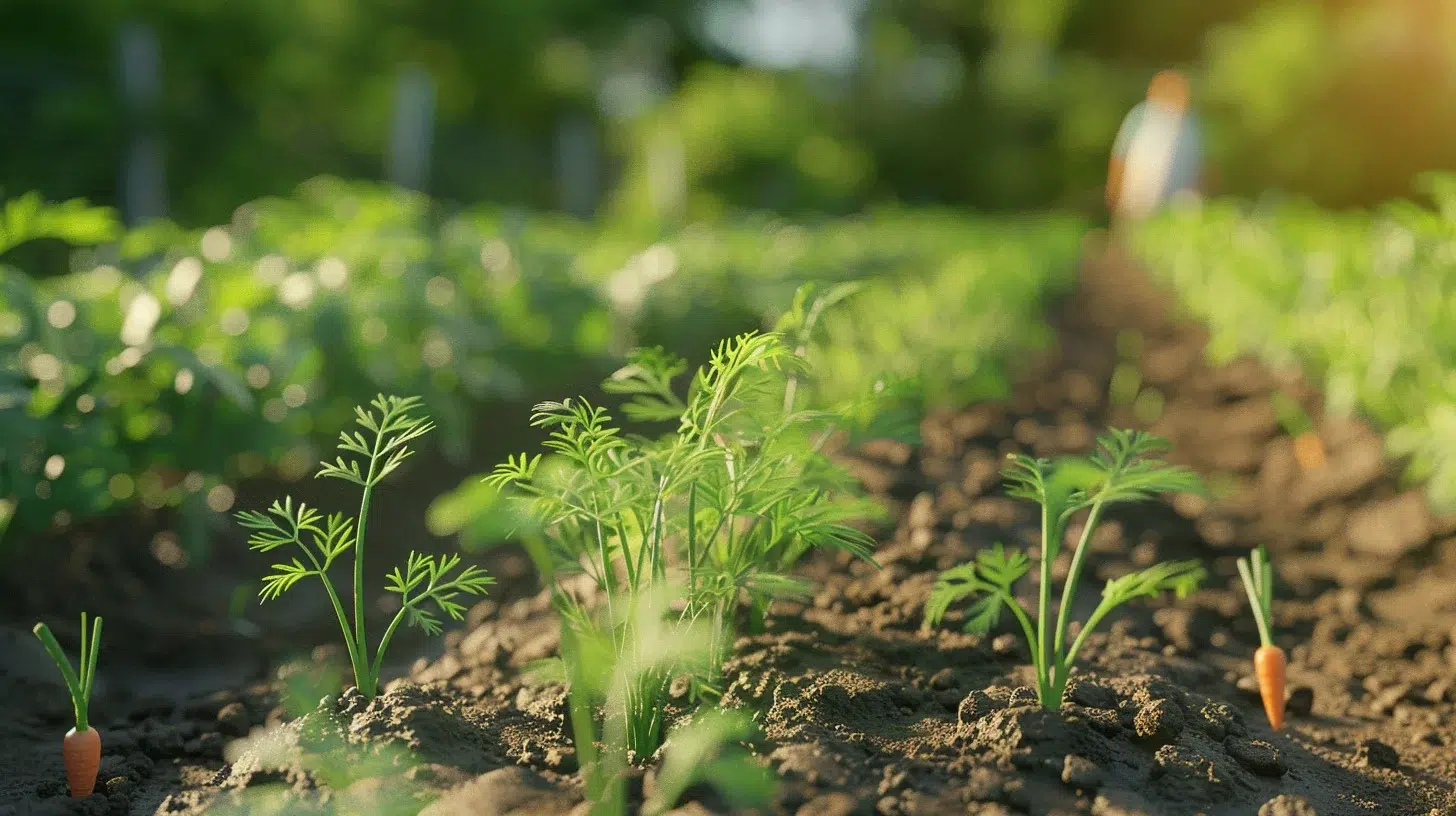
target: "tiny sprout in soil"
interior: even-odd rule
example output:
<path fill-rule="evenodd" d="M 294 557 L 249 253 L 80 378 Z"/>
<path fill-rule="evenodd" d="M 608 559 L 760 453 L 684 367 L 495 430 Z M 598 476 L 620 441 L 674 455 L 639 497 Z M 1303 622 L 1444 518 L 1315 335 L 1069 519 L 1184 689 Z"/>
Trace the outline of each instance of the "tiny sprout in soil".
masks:
<path fill-rule="evenodd" d="M 305 577 L 318 576 L 338 617 L 358 689 L 371 700 L 377 693 L 384 655 L 400 623 L 413 624 L 432 636 L 441 632 L 440 618 L 425 606 L 427 601 L 454 620 L 463 620 L 464 607 L 455 600 L 462 593 L 481 597 L 495 580 L 473 565 L 453 574 L 461 559 L 454 555 L 440 557 L 410 552 L 403 573 L 397 566 L 388 577 L 388 591 L 399 594 L 401 606 L 386 629 L 371 661 L 365 621 L 364 566 L 365 530 L 374 489 L 413 452 L 406 444 L 434 428 L 426 418 L 411 414 L 420 405 L 417 397 L 378 396 L 371 404 L 374 411 L 356 408 L 357 422 L 368 434 L 341 432 L 339 450 L 354 457 L 323 464 L 316 476 L 340 479 L 361 487 L 362 498 L 356 519 L 335 512 L 325 519 L 319 511 L 288 498 L 274 502 L 267 513 L 246 511 L 236 514 L 241 525 L 253 532 L 248 542 L 252 549 L 266 553 L 287 545 L 295 545 L 304 557 L 273 565 L 273 572 L 264 578 L 261 601 L 274 600 Z M 335 560 L 353 547 L 354 553 L 353 588 L 354 616 L 352 624 L 328 572 Z"/>
<path fill-rule="evenodd" d="M 998 624 L 1002 608 L 1009 608 L 1019 624 L 1030 649 L 1036 675 L 1038 701 L 1048 710 L 1059 710 L 1076 657 L 1092 631 L 1114 609 L 1136 598 L 1157 596 L 1172 589 L 1180 598 L 1195 590 L 1206 573 L 1197 561 L 1167 562 L 1106 582 L 1101 600 L 1068 648 L 1066 636 L 1088 545 L 1108 505 L 1151 499 L 1158 494 L 1201 491 L 1202 485 L 1195 473 L 1153 457 L 1167 450 L 1167 441 L 1143 432 L 1112 429 L 1099 437 L 1095 453 L 1082 457 L 1066 457 L 1058 461 L 1015 455 L 1003 474 L 1013 496 L 1035 500 L 1043 507 L 1039 597 L 1035 624 L 1014 596 L 1014 585 L 1030 571 L 1030 560 L 1021 552 L 1007 553 L 1000 543 L 977 554 L 975 561 L 942 572 L 926 604 L 925 624 L 938 625 L 954 602 L 977 597 L 964 628 L 967 632 L 986 633 Z M 1072 556 L 1053 631 L 1049 632 L 1052 585 L 1051 567 L 1060 551 L 1065 528 L 1075 512 L 1090 511 Z"/>
<path fill-rule="evenodd" d="M 81 616 L 80 651 L 77 666 L 79 673 L 72 666 L 47 626 L 43 623 L 37 623 L 33 631 L 62 674 L 71 697 L 74 709 L 75 727 L 64 736 L 62 747 L 64 766 L 72 797 L 88 797 L 93 792 L 100 764 L 101 742 L 98 730 L 89 726 L 89 704 L 91 698 L 102 629 L 102 618 L 98 615 L 88 633 L 88 618 L 84 611 Z"/>
<path fill-rule="evenodd" d="M 1272 569 L 1265 548 L 1261 544 L 1252 554 L 1252 567 L 1248 558 L 1238 558 L 1237 567 L 1251 606 L 1262 644 L 1254 653 L 1255 675 L 1264 709 L 1271 727 L 1276 731 L 1282 728 L 1285 710 L 1286 664 L 1286 653 L 1272 641 Z"/>

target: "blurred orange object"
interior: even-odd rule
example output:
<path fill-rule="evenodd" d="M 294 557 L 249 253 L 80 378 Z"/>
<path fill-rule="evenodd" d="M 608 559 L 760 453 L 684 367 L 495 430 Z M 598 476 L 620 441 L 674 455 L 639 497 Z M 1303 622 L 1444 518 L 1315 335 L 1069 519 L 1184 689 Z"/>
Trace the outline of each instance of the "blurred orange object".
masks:
<path fill-rule="evenodd" d="M 1295 458 L 1302 470 L 1310 471 L 1322 468 L 1326 462 L 1326 455 L 1324 445 L 1318 434 L 1313 431 L 1308 431 L 1295 437 L 1294 442 L 1294 448 Z"/>

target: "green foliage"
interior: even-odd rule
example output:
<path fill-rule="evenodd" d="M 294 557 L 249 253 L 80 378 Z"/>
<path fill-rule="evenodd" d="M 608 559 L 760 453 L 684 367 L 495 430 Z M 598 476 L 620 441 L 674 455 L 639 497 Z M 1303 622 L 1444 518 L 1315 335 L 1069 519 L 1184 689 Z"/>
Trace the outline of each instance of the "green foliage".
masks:
<path fill-rule="evenodd" d="M 78 254 L 73 274 L 36 278 L 10 267 L 0 271 L 0 468 L 0 526 L 9 521 L 9 537 L 66 527 L 138 502 L 151 509 L 181 507 L 184 542 L 198 558 L 212 510 L 226 511 L 233 492 L 222 485 L 262 474 L 270 463 L 285 480 L 303 476 L 325 429 L 347 422 L 356 403 L 381 390 L 415 391 L 440 406 L 444 452 L 458 459 L 469 452 L 471 405 L 520 394 L 527 384 L 521 370 L 548 381 L 605 352 L 607 337 L 588 328 L 609 322 L 591 285 L 573 282 L 567 266 L 579 237 L 566 244 L 541 221 L 534 245 L 500 217 L 470 212 L 432 227 L 423 200 L 385 189 L 321 179 L 301 189 L 297 197 L 247 204 L 231 225 L 190 234 L 162 224 L 126 234 L 118 245 Z M 69 204 L 36 211 L 32 197 L 11 204 L 3 221 L 6 242 L 49 236 L 102 237 L 105 211 L 81 211 Z"/>
<path fill-rule="evenodd" d="M 594 612 L 570 602 L 557 604 L 563 615 L 563 659 L 546 661 L 533 667 L 537 679 L 567 682 L 571 727 L 594 816 L 620 816 L 627 813 L 627 776 L 630 766 L 648 760 L 638 737 L 661 730 L 667 681 L 676 673 L 701 669 L 714 660 L 714 644 L 722 641 L 721 623 L 687 617 L 672 608 L 674 599 L 683 595 L 683 587 L 662 583 L 612 597 Z M 741 712 L 704 707 L 673 727 L 662 744 L 658 784 L 641 811 L 646 814 L 665 814 L 691 786 L 705 782 L 742 808 L 763 804 L 770 799 L 777 782 L 770 770 L 750 758 L 739 745 L 757 730 Z"/>
<path fill-rule="evenodd" d="M 1252 207 L 1217 200 L 1197 209 L 1171 211 L 1142 227 L 1135 241 L 1151 272 L 1171 286 L 1183 307 L 1209 327 L 1208 357 L 1217 364 L 1248 354 L 1276 370 L 1297 370 L 1323 393 L 1325 412 L 1338 417 L 1360 413 L 1385 430 L 1388 452 L 1409 458 L 1407 479 L 1423 482 L 1437 509 L 1456 508 L 1456 383 L 1449 374 L 1456 365 L 1456 285 L 1450 275 L 1452 237 L 1456 235 L 1456 196 L 1450 176 L 1431 176 L 1426 181 L 1437 207 L 1431 211 L 1406 202 L 1392 202 L 1374 211 L 1329 212 L 1295 200 Z"/>
<path fill-rule="evenodd" d="M 454 524 L 480 530 L 508 531 L 500 520 L 482 523 L 471 519 L 502 513 L 529 521 L 522 533 L 554 595 L 566 632 L 591 627 L 585 598 L 572 591 L 570 578 L 585 573 L 603 597 L 634 599 L 669 584 L 680 585 L 678 623 L 683 626 L 708 625 L 705 663 L 641 675 L 621 714 L 626 744 L 637 757 L 651 756 L 661 740 L 661 698 L 674 672 L 691 673 L 701 694 L 714 694 L 736 608 L 744 600 L 759 621 L 774 598 L 802 594 L 806 588 L 789 571 L 806 552 L 818 548 L 836 549 L 869 560 L 874 540 L 851 524 L 873 513 L 873 505 L 856 497 L 853 481 L 821 451 L 842 417 L 832 411 L 799 409 L 793 402 L 796 377 L 806 372 L 803 361 L 781 335 L 750 332 L 720 343 L 681 395 L 673 382 L 687 371 L 686 363 L 659 348 L 639 349 L 603 386 L 605 392 L 627 396 L 625 414 L 641 422 L 671 422 L 676 429 L 657 438 L 623 434 L 606 411 L 581 398 L 537 405 L 531 424 L 549 431 L 546 454 L 511 456 L 484 479 L 491 491 L 471 494 L 477 503 L 450 508 Z M 614 631 L 615 662 L 641 635 L 628 627 Z"/>
<path fill-rule="evenodd" d="M 1272 614 L 1273 580 L 1272 568 L 1265 548 L 1262 544 L 1252 552 L 1252 567 L 1248 558 L 1240 557 L 1236 562 L 1239 573 L 1253 612 L 1263 647 L 1273 647 L 1272 628 L 1273 623 Z"/>
<path fill-rule="evenodd" d="M 1389 3 L 1377 0 L 1319 3 L 1306 0 L 1264 0 L 1236 23 L 1208 32 L 1200 72 L 1214 142 L 1231 189 L 1251 193 L 1271 188 L 1291 190 L 1331 206 L 1371 205 L 1388 198 L 1419 193 L 1419 176 L 1429 169 L 1451 167 L 1456 154 L 1448 134 L 1456 124 L 1456 105 L 1448 94 L 1425 94 L 1418 90 L 1437 77 L 1449 77 L 1456 68 L 1456 59 L 1446 46 L 1456 25 L 1456 12 L 1449 4 Z"/>
<path fill-rule="evenodd" d="M 102 617 L 94 617 L 94 627 L 88 628 L 88 616 L 84 611 L 81 615 L 79 655 L 77 665 L 79 672 L 72 666 L 46 624 L 38 622 L 32 630 L 62 674 L 73 704 L 76 732 L 86 731 L 89 727 L 89 704 L 93 690 L 102 629 Z"/>
<path fill-rule="evenodd" d="M 1106 582 L 1101 600 L 1068 647 L 1066 641 L 1087 547 L 1107 506 L 1147 500 L 1164 493 L 1202 491 L 1198 477 L 1186 468 L 1172 466 L 1154 457 L 1167 449 L 1165 440 L 1142 432 L 1113 429 L 1099 437 L 1095 453 L 1084 457 L 1066 457 L 1057 461 L 1015 455 L 1003 473 L 1011 496 L 1037 501 L 1042 507 L 1039 600 L 1034 623 L 1015 596 L 1015 584 L 1030 571 L 1030 560 L 1021 553 L 1007 553 L 1001 544 L 978 553 L 974 562 L 942 571 L 925 606 L 925 625 L 937 626 L 955 603 L 975 597 L 964 627 L 968 632 L 989 633 L 999 622 L 1002 609 L 1010 610 L 1023 631 L 1036 669 L 1038 701 L 1049 710 L 1059 709 L 1076 657 L 1091 632 L 1113 609 L 1138 598 L 1155 597 L 1172 590 L 1181 598 L 1196 588 L 1206 573 L 1196 561 L 1165 562 Z M 1048 633 L 1052 592 L 1051 567 L 1059 554 L 1068 522 L 1082 509 L 1089 512 L 1074 550 L 1052 633 Z"/>
<path fill-rule="evenodd" d="M 743 49 L 750 39 L 716 25 L 752 4 L 566 0 L 437 8 L 366 0 L 350 4 L 259 2 L 224 7 L 160 0 L 138 7 L 112 0 L 13 0 L 0 9 L 0 49 L 7 53 L 3 102 L 13 125 L 0 135 L 0 175 L 17 189 L 39 188 L 54 197 L 112 200 L 129 125 L 159 131 L 167 154 L 169 198 L 179 219 L 191 226 L 225 219 L 237 202 L 289 189 L 316 172 L 372 177 L 383 167 L 396 79 L 403 65 L 423 65 L 439 83 L 432 191 L 456 201 L 506 201 L 536 209 L 559 204 L 550 152 L 563 117 L 581 117 L 626 170 L 604 202 L 614 217 L 653 220 L 674 197 L 692 218 L 752 208 L 849 213 L 878 200 L 952 203 L 1005 210 L 1060 204 L 1095 206 L 1117 124 L 1158 68 L 1179 64 L 1193 75 L 1218 165 L 1241 192 L 1279 185 L 1345 205 L 1406 193 L 1415 172 L 1452 165 L 1451 132 L 1456 113 L 1450 94 L 1418 92 L 1452 74 L 1450 4 L 1353 0 L 1257 0 L 1172 4 L 1143 0 L 1075 0 L 954 4 L 936 0 L 871 0 L 846 8 L 855 37 L 842 63 L 827 68 L 761 67 Z M 158 108 L 129 116 L 115 71 L 116 34 L 131 19 L 151 24 L 158 33 L 162 75 Z M 684 178 L 680 195 L 660 193 L 676 162 Z"/>
<path fill-rule="evenodd" d="M 981 220 L 946 213 L 887 211 L 850 219 L 794 224 L 763 216 L 696 224 L 662 233 L 478 208 L 445 215 L 421 197 L 371 185 L 319 178 L 290 197 L 244 204 L 229 224 L 195 232 L 160 223 L 122 235 L 118 243 L 77 253 L 71 274 L 0 267 L 0 352 L 0 413 L 0 517 L 12 517 L 3 544 L 136 508 L 172 512 L 191 562 L 204 558 L 206 535 L 232 501 L 232 484 L 263 475 L 289 481 L 303 478 L 336 427 L 352 420 L 355 406 L 379 392 L 421 394 L 441 425 L 434 443 L 456 463 L 470 455 L 483 406 L 562 386 L 634 345 L 663 345 L 679 353 L 756 326 L 779 327 L 809 365 L 824 374 L 802 384 L 801 405 L 844 413 L 842 429 L 860 435 L 913 436 L 925 408 L 993 396 L 1005 387 L 1004 359 L 1040 343 L 1047 334 L 1036 310 L 1070 281 L 1081 223 L 1075 219 Z M 809 299 L 779 320 L 797 287 L 821 279 L 838 303 L 820 305 L 808 322 Z M 98 212 L 74 217 L 66 234 L 76 239 L 116 234 L 95 228 Z M 12 217 L 6 223 L 51 224 L 37 235 L 56 234 L 59 215 Z"/>
<path fill-rule="evenodd" d="M 1080 225 L 1069 219 L 1033 219 L 1005 222 L 984 231 L 980 225 L 953 227 L 951 220 L 924 213 L 914 219 L 887 215 L 887 234 L 897 225 L 902 232 L 931 243 L 949 239 L 959 231 L 961 244 L 921 260 L 923 272 L 871 278 L 847 296 L 844 306 L 823 312 L 814 341 L 805 344 L 807 360 L 816 374 L 814 404 L 841 405 L 872 390 L 891 390 L 879 402 L 887 421 L 895 408 L 915 425 L 928 409 L 953 408 L 1009 395 L 1012 375 L 1007 364 L 1044 346 L 1052 338 L 1043 316 L 1050 298 L 1071 288 L 1079 252 Z"/>
<path fill-rule="evenodd" d="M 432 423 L 412 413 L 419 406 L 419 399 L 380 396 L 372 403 L 373 411 L 357 408 L 357 424 L 367 432 L 340 433 L 339 451 L 356 456 L 323 463 L 317 477 L 341 479 L 361 487 L 361 508 L 353 519 L 336 512 L 325 519 L 320 512 L 289 498 L 273 503 L 267 513 L 246 510 L 236 514 L 240 524 L 250 531 L 249 547 L 265 553 L 287 546 L 297 547 L 304 558 L 274 564 L 259 593 L 262 601 L 274 600 L 306 577 L 319 578 L 339 620 L 359 691 L 372 700 L 377 692 L 384 654 L 400 623 L 416 626 L 432 636 L 441 632 L 441 618 L 425 604 L 433 604 L 438 612 L 460 622 L 465 608 L 455 600 L 462 595 L 481 596 L 495 580 L 473 565 L 456 572 L 461 557 L 454 555 L 441 557 L 411 552 L 403 572 L 397 567 L 389 574 L 387 590 L 399 595 L 400 607 L 383 634 L 372 660 L 365 622 L 364 542 L 373 490 L 412 453 L 407 444 L 433 429 Z M 354 616 L 352 626 L 328 571 L 337 558 L 352 549 L 354 556 Z"/>

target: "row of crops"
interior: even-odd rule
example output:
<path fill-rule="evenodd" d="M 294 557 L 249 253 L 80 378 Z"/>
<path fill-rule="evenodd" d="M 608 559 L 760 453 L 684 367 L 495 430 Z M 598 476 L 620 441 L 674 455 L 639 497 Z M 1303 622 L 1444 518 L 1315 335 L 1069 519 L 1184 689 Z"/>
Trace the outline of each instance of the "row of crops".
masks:
<path fill-rule="evenodd" d="M 259 477 L 295 480 L 306 476 L 359 405 L 379 393 L 419 394 L 438 424 L 437 452 L 463 463 L 494 429 L 475 427 L 483 406 L 576 390 L 642 343 L 695 352 L 736 331 L 772 325 L 783 312 L 812 303 L 833 305 L 794 325 L 810 327 L 804 352 L 817 368 L 815 402 L 842 406 L 873 393 L 856 416 L 861 428 L 898 426 L 930 405 L 991 396 L 1007 387 L 1003 360 L 1047 339 L 1041 316 L 1047 298 L 1071 283 L 1081 226 L 1075 219 L 975 220 L 944 213 L 888 211 L 818 223 L 789 223 L 768 216 L 690 225 L 661 235 L 486 207 L 449 212 L 427 199 L 375 186 L 320 178 L 286 198 L 247 203 L 228 224 L 192 232 L 164 223 L 124 233 L 109 211 L 24 197 L 5 202 L 0 229 L 0 546 L 136 508 L 175 510 L 185 544 L 199 553 L 210 529 L 231 507 L 239 481 Z M 818 298 L 794 297 L 805 282 L 819 285 Z M 72 252 L 33 252 L 59 240 Z"/>
<path fill-rule="evenodd" d="M 1374 211 L 1329 212 L 1299 202 L 1270 200 L 1253 205 L 1223 200 L 1171 211 L 1143 228 L 1137 238 L 1137 250 L 1154 274 L 1175 289 L 1183 306 L 1210 329 L 1209 355 L 1218 361 L 1249 354 L 1276 368 L 1296 368 L 1325 393 L 1327 414 L 1367 416 L 1386 432 L 1389 453 L 1408 458 L 1407 478 L 1425 484 L 1435 507 L 1446 509 L 1456 506 L 1456 307 L 1456 177 L 1438 175 L 1427 178 L 1434 209 L 1396 200 Z"/>
<path fill-rule="evenodd" d="M 462 463 L 490 430 L 476 427 L 481 406 L 567 392 L 609 370 L 634 345 L 656 344 L 691 353 L 737 331 L 773 325 L 807 281 L 835 294 L 813 321 L 808 349 L 822 406 L 879 394 L 862 423 L 908 430 L 924 407 L 992 396 L 1006 388 L 1006 359 L 1046 340 L 1045 301 L 1071 284 L 1083 224 L 1072 218 L 979 219 L 951 213 L 891 210 L 807 224 L 758 215 L 691 225 L 660 234 L 494 208 L 449 211 L 428 199 L 373 185 L 320 178 L 288 197 L 247 203 L 227 225 L 189 231 L 164 223 L 124 233 L 109 211 L 26 196 L 6 202 L 0 216 L 0 549 L 24 536 L 86 522 L 124 508 L 175 508 L 190 546 L 206 541 L 207 525 L 230 508 L 237 482 L 253 477 L 302 478 L 357 406 L 379 393 L 419 394 L 440 426 L 439 452 Z M 1172 211 L 1145 226 L 1136 237 L 1139 256 L 1211 330 L 1210 355 L 1225 359 L 1250 352 L 1276 367 L 1297 366 L 1324 389 L 1332 413 L 1361 412 L 1388 429 L 1391 452 L 1410 457 L 1410 478 L 1426 481 L 1437 505 L 1456 503 L 1456 346 L 1448 329 L 1456 311 L 1456 178 L 1432 181 L 1435 210 L 1399 201 L 1372 212 L 1331 213 L 1294 202 L 1212 202 Z M 28 251 L 58 240 L 75 248 L 69 253 Z"/>

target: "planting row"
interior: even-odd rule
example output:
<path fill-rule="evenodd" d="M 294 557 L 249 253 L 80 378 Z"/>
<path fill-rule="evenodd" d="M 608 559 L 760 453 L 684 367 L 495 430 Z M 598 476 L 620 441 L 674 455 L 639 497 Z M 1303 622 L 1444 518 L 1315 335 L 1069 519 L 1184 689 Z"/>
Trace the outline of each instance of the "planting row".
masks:
<path fill-rule="evenodd" d="M 445 215 L 427 199 L 388 189 L 324 179 L 306 185 L 293 197 L 245 204 L 230 224 L 192 233 L 164 223 L 123 235 L 108 212 L 78 205 L 46 206 L 34 195 L 9 201 L 0 220 L 0 250 L 13 258 L 45 255 L 12 250 L 36 239 L 61 239 L 78 247 L 68 271 L 0 266 L 0 524 L 6 542 L 131 507 L 179 508 L 184 541 L 196 556 L 210 524 L 231 506 L 237 480 L 266 475 L 291 480 L 304 476 L 330 434 L 376 392 L 411 393 L 423 397 L 439 425 L 435 450 L 460 461 L 478 436 L 470 421 L 482 405 L 564 387 L 640 342 L 686 350 L 775 317 L 804 280 L 832 280 L 837 304 L 813 314 L 819 340 L 802 353 L 828 374 L 823 391 L 803 398 L 826 406 L 875 383 L 903 399 L 877 403 L 913 413 L 929 402 L 957 400 L 1006 387 L 997 360 L 1044 339 L 1040 316 L 1046 295 L 1069 282 L 1079 229 L 1075 221 L 977 222 L 943 214 L 891 212 L 816 225 L 791 225 L 768 217 L 690 226 L 667 236 L 607 232 L 567 219 L 479 209 Z"/>
<path fill-rule="evenodd" d="M 608 410 L 580 396 L 536 405 L 530 423 L 549 432 L 544 452 L 515 455 L 463 486 L 446 514 L 483 541 L 523 540 L 560 621 L 560 654 L 534 664 L 536 681 L 564 683 L 568 695 L 561 725 L 570 732 L 592 813 L 665 812 L 688 790 L 704 783 L 740 806 L 765 802 L 776 781 L 743 747 L 754 731 L 749 712 L 721 705 L 726 685 L 723 669 L 740 634 L 762 634 L 774 600 L 812 598 L 813 586 L 794 574 L 796 563 L 815 550 L 829 550 L 874 565 L 875 539 L 861 528 L 883 509 L 861 498 L 858 483 L 823 448 L 855 418 L 853 407 L 815 411 L 799 401 L 819 375 L 800 352 L 824 301 L 802 292 L 774 333 L 749 332 L 720 343 L 682 387 L 688 362 L 657 347 L 637 349 L 602 388 L 625 399 L 619 412 L 631 420 L 664 427 L 660 434 L 626 434 Z M 1079 652 L 1111 611 L 1134 600 L 1192 592 L 1206 574 L 1198 561 L 1167 561 L 1107 580 L 1093 611 L 1074 622 L 1086 556 L 1107 508 L 1167 494 L 1204 492 L 1193 471 L 1161 461 L 1167 444 L 1144 432 L 1112 430 L 1100 436 L 1093 453 L 1052 459 L 1011 456 L 1003 473 L 1012 496 L 1034 501 L 1042 510 L 1037 604 L 1023 606 L 1016 586 L 1032 568 L 1029 556 L 997 545 L 979 550 L 973 561 L 941 572 L 924 604 L 924 625 L 939 626 L 953 608 L 968 633 L 991 633 L 1007 611 L 1020 626 L 1035 675 L 1034 702 L 1049 711 L 1061 711 Z M 457 557 L 412 552 L 386 579 L 400 603 L 381 635 L 366 627 L 365 535 L 378 491 L 412 455 L 412 445 L 435 429 L 418 398 L 381 397 L 355 412 L 356 429 L 339 434 L 338 457 L 316 474 L 353 483 L 361 493 L 356 512 L 325 512 L 288 498 L 236 514 L 254 549 L 280 557 L 263 583 L 264 602 L 316 582 L 337 616 L 355 687 L 308 713 L 293 731 L 294 745 L 325 757 L 349 750 L 344 710 L 369 705 L 380 692 L 385 652 L 401 625 L 439 634 L 443 618 L 464 620 L 468 599 L 484 595 L 494 579 Z M 60 668 L 75 700 L 76 727 L 65 739 L 65 759 L 74 796 L 89 795 L 103 749 L 86 716 L 100 636 L 99 620 L 76 674 L 43 625 L 36 630 Z M 1271 727 L 1281 727 L 1284 704 L 1284 654 L 1272 639 L 1272 573 L 1262 551 L 1239 566 L 1263 645 L 1254 660 Z M 1074 517 L 1082 520 L 1053 617 L 1054 563 Z M 286 792 L 262 786 L 249 789 L 247 807 L 287 807 Z M 659 761 L 652 791 L 633 793 L 628 781 L 654 759 Z M 341 592 L 334 575 L 352 560 L 352 592 Z M 866 400 L 887 398 L 872 389 Z"/>
<path fill-rule="evenodd" d="M 1408 202 L 1393 202 L 1376 211 L 1327 212 L 1299 202 L 1275 201 L 1250 207 L 1224 200 L 1172 211 L 1144 226 L 1135 239 L 1136 249 L 1154 275 L 1171 285 L 1183 307 L 1209 328 L 1209 356 L 1222 363 L 1248 353 L 1277 370 L 1298 371 L 1323 392 L 1326 414 L 1364 414 L 1385 429 L 1388 452 L 1409 458 L 1408 478 L 1425 484 L 1435 507 L 1447 511 L 1456 505 L 1456 395 L 1456 332 L 1456 275 L 1456 176 L 1431 176 L 1428 185 L 1436 206 L 1429 210 Z"/>

